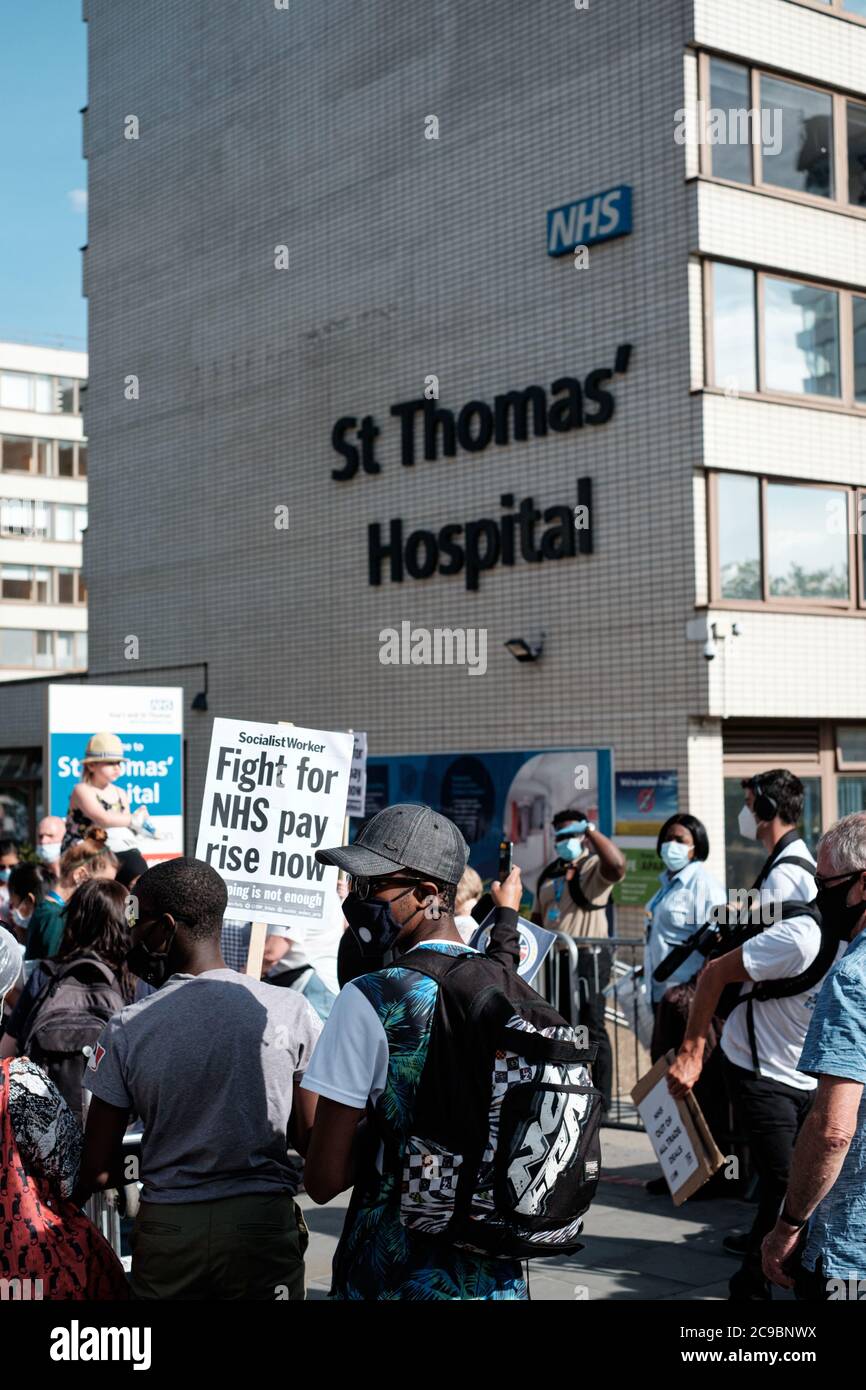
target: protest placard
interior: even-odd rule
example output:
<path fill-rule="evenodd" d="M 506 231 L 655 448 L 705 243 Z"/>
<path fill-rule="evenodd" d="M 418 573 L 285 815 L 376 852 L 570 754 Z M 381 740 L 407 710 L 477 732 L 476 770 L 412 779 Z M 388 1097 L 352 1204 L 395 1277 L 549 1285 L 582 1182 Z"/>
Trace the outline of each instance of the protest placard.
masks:
<path fill-rule="evenodd" d="M 349 793 L 346 810 L 347 816 L 364 818 L 365 814 L 366 792 L 367 734 L 362 732 L 354 732 L 354 746 L 350 777 Z"/>
<path fill-rule="evenodd" d="M 699 1105 L 692 1092 L 677 1100 L 668 1091 L 667 1072 L 676 1054 L 669 1052 L 662 1058 L 638 1081 L 631 1094 L 670 1189 L 674 1204 L 679 1206 L 698 1190 L 726 1161 L 716 1145 Z"/>
<path fill-rule="evenodd" d="M 227 918 L 296 928 L 298 940 L 340 918 L 340 901 L 336 891 L 337 870 L 316 862 L 316 849 L 341 843 L 353 746 L 352 735 L 235 720 L 215 719 L 213 729 L 197 844 L 197 857 L 211 864 L 224 879 L 228 893 Z"/>
<path fill-rule="evenodd" d="M 520 960 L 516 972 L 530 985 L 556 940 L 557 935 L 518 915 L 517 927 L 520 943 Z M 472 937 L 470 943 L 476 950 L 485 951 L 489 943 L 490 933 L 495 917 L 495 910 L 489 913 Z"/>

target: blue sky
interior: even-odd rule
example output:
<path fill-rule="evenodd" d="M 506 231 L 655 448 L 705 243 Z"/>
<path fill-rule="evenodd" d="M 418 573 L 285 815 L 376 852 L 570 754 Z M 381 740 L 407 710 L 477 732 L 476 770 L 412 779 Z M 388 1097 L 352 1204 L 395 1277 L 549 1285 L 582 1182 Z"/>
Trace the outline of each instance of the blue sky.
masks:
<path fill-rule="evenodd" d="M 84 349 L 86 333 L 86 302 L 81 295 L 81 246 L 88 240 L 85 199 L 87 165 L 81 157 L 81 109 L 86 103 L 86 26 L 81 19 L 81 0 L 0 0 L 0 338 L 54 344 L 60 337 L 69 348 Z"/>

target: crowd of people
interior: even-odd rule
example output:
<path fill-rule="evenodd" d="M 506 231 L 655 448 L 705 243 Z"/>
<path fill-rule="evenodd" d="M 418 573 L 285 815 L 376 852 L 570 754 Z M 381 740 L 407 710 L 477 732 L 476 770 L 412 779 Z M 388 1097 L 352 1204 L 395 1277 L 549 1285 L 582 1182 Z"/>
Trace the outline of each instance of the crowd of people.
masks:
<path fill-rule="evenodd" d="M 563 1067 L 572 1032 L 552 1009 L 535 1030 L 506 985 L 519 963 L 517 924 L 523 891 L 519 868 L 489 888 L 495 923 L 486 950 L 473 947 L 484 887 L 457 826 L 427 806 L 395 805 L 367 821 L 353 843 L 316 851 L 319 862 L 339 868 L 342 915 L 333 929 L 269 928 L 260 979 L 246 972 L 252 925 L 226 921 L 226 885 L 213 868 L 193 858 L 167 859 L 149 868 L 137 849 L 110 850 L 107 826 L 88 817 L 129 817 L 110 795 L 118 751 L 112 735 L 96 735 L 88 747 L 84 788 L 66 822 L 51 816 L 39 823 L 35 862 L 19 862 L 16 844 L 0 840 L 0 996 L 6 996 L 0 1040 L 0 1137 L 8 1181 L 0 1191 L 0 1218 L 6 1224 L 0 1274 L 39 1277 L 56 1298 L 302 1299 L 307 1231 L 296 1197 L 300 1183 L 316 1204 L 352 1190 L 333 1269 L 331 1296 L 338 1299 L 525 1299 L 520 1243 L 502 1213 L 491 1095 L 511 1084 L 508 1066 L 529 1077 L 536 1042 L 495 1054 L 492 1091 L 470 1089 L 465 1133 L 453 1116 L 457 1077 L 444 1066 L 440 1017 L 465 1046 L 492 1035 L 487 1013 L 456 1015 L 449 983 L 474 960 L 481 971 L 478 1001 L 512 1040 L 523 1030 L 558 1040 Z M 826 831 L 813 857 L 800 835 L 804 787 L 791 773 L 779 768 L 746 781 L 739 830 L 767 855 L 745 910 L 710 871 L 708 830 L 687 811 L 671 816 L 659 831 L 660 887 L 648 903 L 644 985 L 654 1018 L 652 1060 L 674 1053 L 667 1084 L 676 1098 L 694 1090 L 715 1133 L 734 1132 L 760 1181 L 753 1228 L 727 1241 L 742 1261 L 729 1286 L 732 1300 L 767 1300 L 776 1284 L 806 1299 L 828 1299 L 829 1281 L 866 1279 L 866 813 L 848 816 Z M 609 898 L 626 871 L 626 855 L 576 806 L 552 818 L 553 858 L 536 884 L 535 921 L 579 941 L 578 1012 L 593 1073 L 576 1115 L 589 1138 L 581 1153 L 583 1194 L 598 1180 L 590 1133 L 611 1104 L 612 1064 L 605 1014 L 615 959 Z M 135 1177 L 140 1186 L 129 1279 L 82 1209 L 93 1193 L 130 1185 L 128 1132 L 139 1133 Z"/>

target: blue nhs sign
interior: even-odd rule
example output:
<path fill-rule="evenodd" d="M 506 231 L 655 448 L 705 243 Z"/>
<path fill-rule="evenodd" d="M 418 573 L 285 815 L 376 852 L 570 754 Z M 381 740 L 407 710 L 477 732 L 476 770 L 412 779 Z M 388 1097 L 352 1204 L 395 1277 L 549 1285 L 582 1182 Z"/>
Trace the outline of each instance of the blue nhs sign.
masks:
<path fill-rule="evenodd" d="M 567 254 L 579 246 L 588 246 L 628 234 L 632 232 L 632 189 L 628 186 L 621 186 L 607 191 L 587 196 L 547 212 L 547 253 L 554 257 Z"/>

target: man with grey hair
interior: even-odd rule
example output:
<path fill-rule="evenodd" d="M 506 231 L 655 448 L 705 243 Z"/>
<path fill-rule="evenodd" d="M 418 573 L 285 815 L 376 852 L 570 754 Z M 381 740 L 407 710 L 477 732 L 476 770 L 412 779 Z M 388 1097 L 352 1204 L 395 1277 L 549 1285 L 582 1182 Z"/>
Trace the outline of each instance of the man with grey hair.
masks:
<path fill-rule="evenodd" d="M 818 850 L 818 904 L 823 917 L 850 946 L 826 977 L 809 1028 L 798 1068 L 818 1081 L 816 1097 L 795 1146 L 786 1195 L 776 1225 L 763 1242 L 763 1269 L 769 1280 L 785 1288 L 795 1287 L 798 1297 L 816 1301 L 866 1296 L 866 958 L 866 813 L 856 813 L 837 822 L 822 839 Z M 795 1256 L 800 1246 L 799 1269 Z"/>

